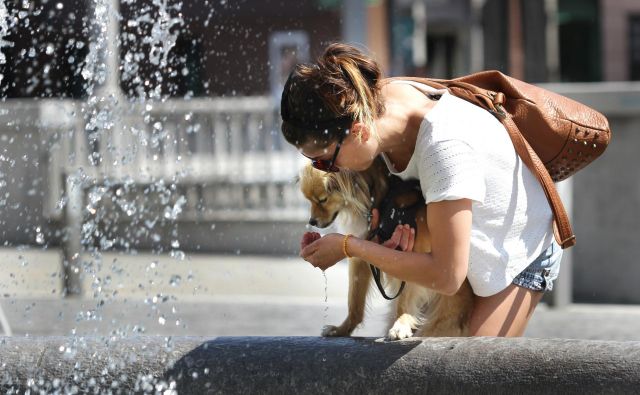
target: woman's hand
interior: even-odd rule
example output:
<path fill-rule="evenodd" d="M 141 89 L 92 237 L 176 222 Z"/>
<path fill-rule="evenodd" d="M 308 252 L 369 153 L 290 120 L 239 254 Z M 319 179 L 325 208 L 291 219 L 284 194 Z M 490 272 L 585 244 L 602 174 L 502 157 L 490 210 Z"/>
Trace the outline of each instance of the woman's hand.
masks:
<path fill-rule="evenodd" d="M 342 244 L 344 236 L 336 233 L 328 234 L 321 238 L 317 232 L 306 232 L 303 236 L 301 243 L 301 249 L 300 256 L 314 266 L 324 271 L 328 268 L 334 265 L 339 261 L 345 258 L 342 248 Z"/>
<path fill-rule="evenodd" d="M 398 225 L 394 231 L 390 239 L 382 243 L 383 246 L 394 249 L 402 251 L 413 251 L 414 244 L 415 240 L 415 229 L 411 228 L 407 223 L 403 225 Z"/>
<path fill-rule="evenodd" d="M 345 235 L 334 233 L 326 235 L 322 238 L 318 232 L 306 232 L 303 236 L 300 244 L 301 248 L 300 256 L 315 267 L 319 268 L 323 271 L 345 258 L 342 246 Z M 398 225 L 395 230 L 390 239 L 381 244 L 385 247 L 402 251 L 412 251 L 415 239 L 415 230 L 406 225 Z"/>
<path fill-rule="evenodd" d="M 415 229 L 409 227 L 406 223 L 405 225 L 398 225 L 394 231 L 390 239 L 381 244 L 386 247 L 403 251 L 412 251 L 415 240 Z M 379 210 L 374 208 L 371 213 L 371 219 L 369 229 L 377 229 L 379 222 Z M 373 241 L 380 244 L 379 237 L 376 236 Z"/>

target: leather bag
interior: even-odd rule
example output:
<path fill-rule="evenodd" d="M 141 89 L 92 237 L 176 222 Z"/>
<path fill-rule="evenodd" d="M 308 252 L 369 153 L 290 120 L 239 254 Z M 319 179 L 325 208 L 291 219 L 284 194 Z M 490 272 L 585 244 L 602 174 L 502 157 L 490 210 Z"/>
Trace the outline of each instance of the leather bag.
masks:
<path fill-rule="evenodd" d="M 446 89 L 452 94 L 481 107 L 492 113 L 506 128 L 519 156 L 541 183 L 554 215 L 554 231 L 556 239 L 563 249 L 575 245 L 576 240 L 565 209 L 554 184 L 571 176 L 601 155 L 609 143 L 611 134 L 607 118 L 592 108 L 563 96 L 505 75 L 498 71 L 485 71 L 450 80 L 434 79 L 414 77 L 394 77 L 386 81 L 401 80 L 418 82 L 439 89 Z"/>

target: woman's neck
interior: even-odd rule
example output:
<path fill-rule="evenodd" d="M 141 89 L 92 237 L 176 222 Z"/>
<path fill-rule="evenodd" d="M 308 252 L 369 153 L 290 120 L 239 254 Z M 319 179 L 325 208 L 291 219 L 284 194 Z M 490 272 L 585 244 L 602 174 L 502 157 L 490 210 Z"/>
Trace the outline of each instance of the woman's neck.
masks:
<path fill-rule="evenodd" d="M 387 102 L 385 115 L 379 119 L 378 129 L 381 140 L 380 148 L 380 152 L 385 154 L 394 167 L 396 171 L 400 172 L 405 170 L 413 154 L 421 122 L 424 117 L 424 112 L 411 107 L 401 105 L 397 103 Z"/>
<path fill-rule="evenodd" d="M 384 153 L 397 171 L 401 172 L 405 170 L 414 152 L 417 138 L 422 122 L 427 114 L 437 102 L 430 99 L 422 91 L 415 87 L 407 84 L 388 84 L 382 87 L 382 93 L 385 99 L 385 112 L 378 120 L 377 124 L 380 140 L 379 153 Z"/>

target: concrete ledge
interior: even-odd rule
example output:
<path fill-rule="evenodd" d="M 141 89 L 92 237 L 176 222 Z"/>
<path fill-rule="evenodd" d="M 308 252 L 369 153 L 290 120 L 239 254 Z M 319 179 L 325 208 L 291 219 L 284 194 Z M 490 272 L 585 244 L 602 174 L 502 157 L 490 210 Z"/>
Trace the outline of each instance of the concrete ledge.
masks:
<path fill-rule="evenodd" d="M 38 338 L 1 338 L 0 343 L 0 393 L 47 392 L 177 393 L 182 394 L 223 393 L 227 394 L 244 393 L 302 394 L 311 393 L 382 393 L 387 394 L 434 393 L 452 394 L 505 393 L 619 394 L 636 393 L 640 385 L 640 342 L 623 342 L 549 339 L 455 338 L 411 339 L 395 342 L 379 342 L 371 338 L 326 339 L 314 337 L 223 337 L 210 339 L 191 337 L 174 338 L 150 337 L 132 337 L 124 339 L 42 337 Z"/>

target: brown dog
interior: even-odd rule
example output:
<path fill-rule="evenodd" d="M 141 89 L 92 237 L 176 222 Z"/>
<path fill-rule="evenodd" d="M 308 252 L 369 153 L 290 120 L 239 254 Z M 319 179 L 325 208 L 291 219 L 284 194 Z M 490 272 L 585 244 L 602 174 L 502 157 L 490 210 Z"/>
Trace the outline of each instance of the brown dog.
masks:
<path fill-rule="evenodd" d="M 389 191 L 390 176 L 383 161 L 378 157 L 369 169 L 362 172 L 344 171 L 337 173 L 326 173 L 315 169 L 309 164 L 300 171 L 300 187 L 303 194 L 311 202 L 310 225 L 323 229 L 336 221 L 343 233 L 349 233 L 361 238 L 367 237 L 370 227 L 377 227 L 376 223 L 369 224 L 372 210 L 380 207 L 381 203 Z M 395 301 L 395 309 L 386 338 L 390 340 L 402 339 L 413 336 L 466 336 L 468 332 L 468 323 L 473 301 L 470 285 L 466 280 L 459 291 L 453 296 L 439 294 L 432 290 L 412 283 L 407 283 L 403 291 Z M 357 258 L 349 258 L 349 281 L 348 316 L 340 326 L 326 326 L 322 331 L 322 336 L 349 336 L 356 327 L 363 321 L 367 295 L 373 277 L 368 263 Z M 430 252 L 430 242 L 426 219 L 426 205 L 421 204 L 416 213 L 416 236 L 413 252 Z M 420 192 L 415 190 L 394 194 L 394 204 L 398 207 L 414 204 L 417 200 L 424 202 Z M 394 291 L 400 287 L 400 281 L 390 276 L 384 276 Z"/>

